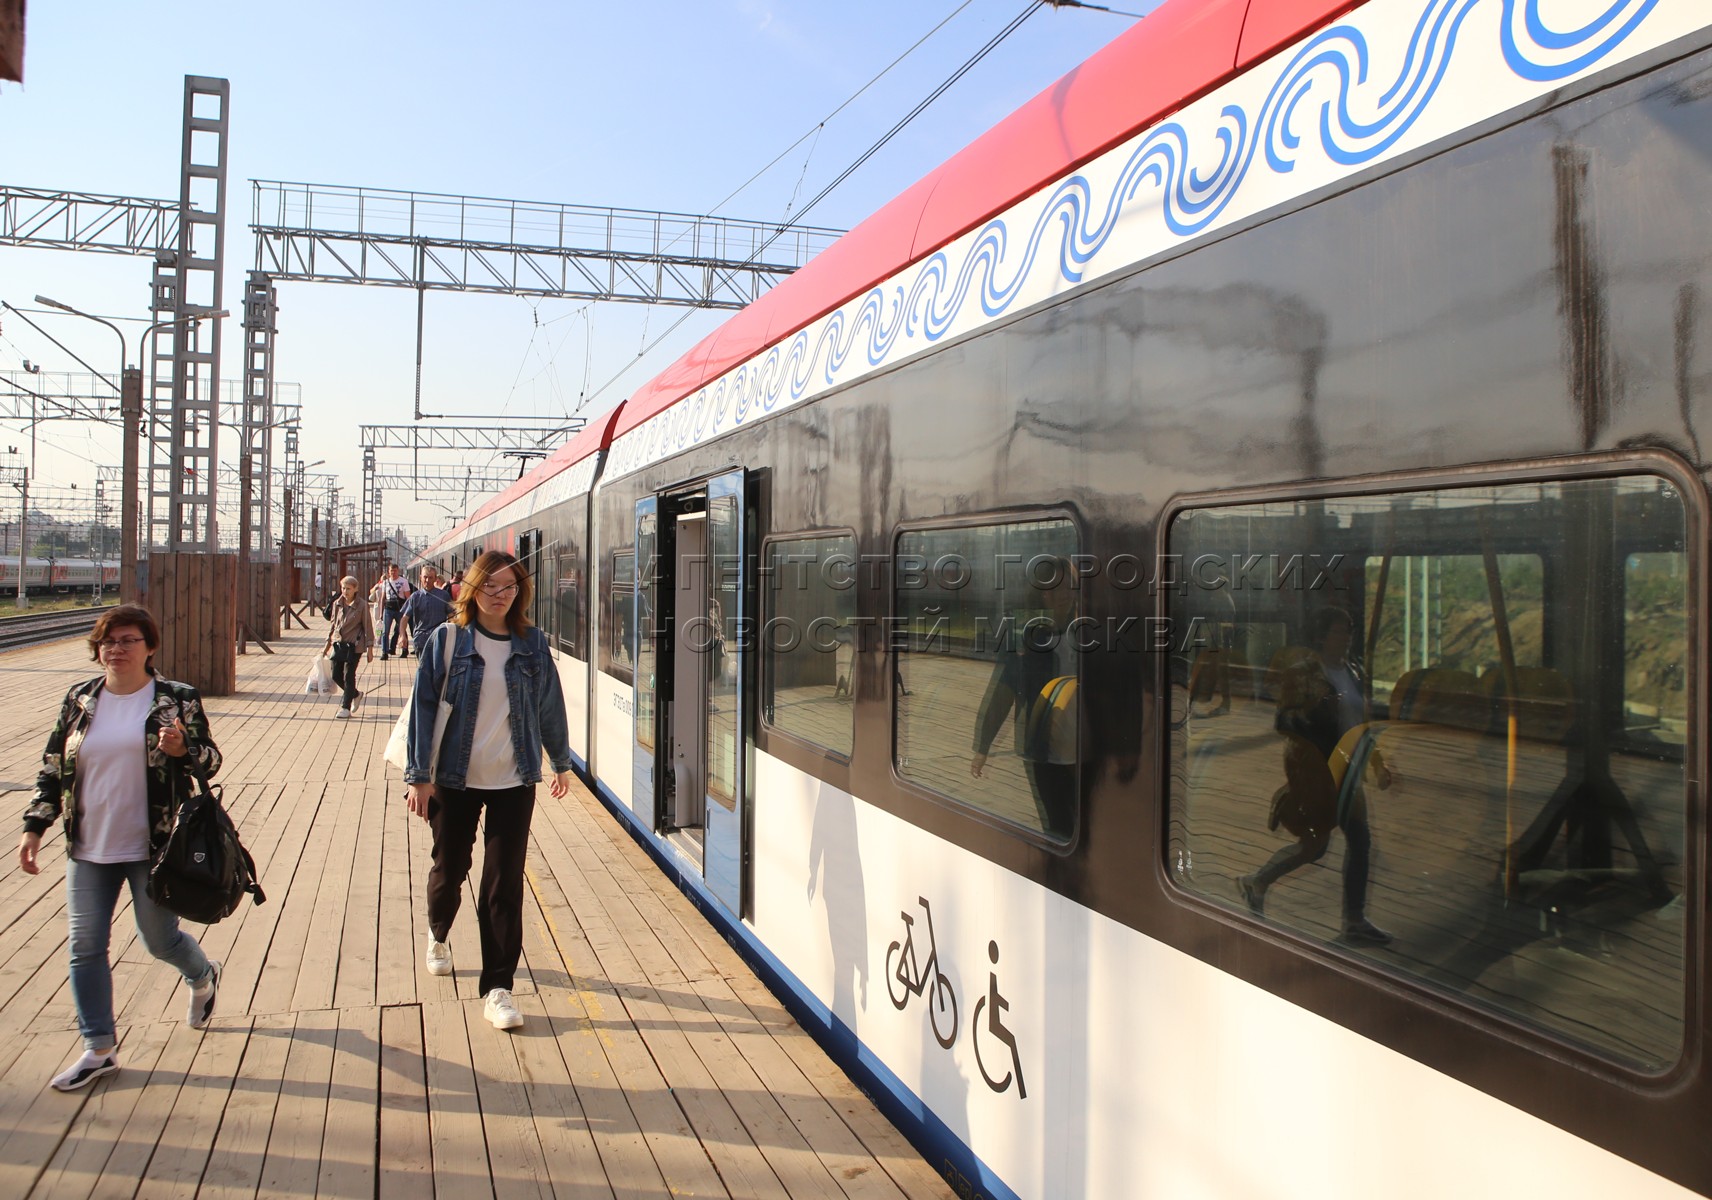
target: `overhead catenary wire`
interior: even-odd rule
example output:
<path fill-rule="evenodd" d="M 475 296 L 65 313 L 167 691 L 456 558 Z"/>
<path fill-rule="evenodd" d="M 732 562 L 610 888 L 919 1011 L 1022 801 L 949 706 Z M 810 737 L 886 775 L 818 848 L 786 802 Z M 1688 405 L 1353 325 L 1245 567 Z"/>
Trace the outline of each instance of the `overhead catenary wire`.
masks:
<path fill-rule="evenodd" d="M 828 196 L 943 94 L 1027 21 L 1038 10 L 1051 0 L 1029 0 L 1027 7 L 883 135 L 848 167 L 795 214 L 798 221 Z M 690 309 L 652 341 L 644 344 L 632 361 L 621 368 L 592 394 L 579 402 L 578 409 L 597 398 L 633 368 L 654 348 L 675 331 L 698 310 Z M 761 242 L 745 262 L 752 262 L 788 230 L 782 226 Z"/>

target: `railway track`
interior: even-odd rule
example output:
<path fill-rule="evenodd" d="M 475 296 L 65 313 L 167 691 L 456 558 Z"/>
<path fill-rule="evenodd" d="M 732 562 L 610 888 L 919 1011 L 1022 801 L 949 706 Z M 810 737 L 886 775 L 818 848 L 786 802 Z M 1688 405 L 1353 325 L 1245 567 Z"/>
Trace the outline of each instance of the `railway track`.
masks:
<path fill-rule="evenodd" d="M 109 605 L 93 608 L 82 608 L 0 618 L 0 651 L 29 646 L 51 641 L 87 634 L 101 614 L 113 607 Z"/>

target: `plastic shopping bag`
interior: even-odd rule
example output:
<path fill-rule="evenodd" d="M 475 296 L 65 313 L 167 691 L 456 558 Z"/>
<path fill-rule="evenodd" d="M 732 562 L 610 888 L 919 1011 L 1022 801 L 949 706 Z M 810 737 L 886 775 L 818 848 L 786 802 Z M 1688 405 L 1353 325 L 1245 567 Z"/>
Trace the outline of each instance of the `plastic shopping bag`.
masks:
<path fill-rule="evenodd" d="M 335 688 L 330 660 L 322 655 L 315 655 L 306 682 L 305 692 L 309 694 L 331 694 Z"/>

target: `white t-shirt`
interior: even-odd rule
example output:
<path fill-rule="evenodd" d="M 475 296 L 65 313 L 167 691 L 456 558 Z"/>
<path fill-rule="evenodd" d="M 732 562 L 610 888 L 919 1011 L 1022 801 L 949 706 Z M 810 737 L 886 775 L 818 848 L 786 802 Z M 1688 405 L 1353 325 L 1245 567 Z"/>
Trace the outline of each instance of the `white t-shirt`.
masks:
<path fill-rule="evenodd" d="M 152 680 L 133 693 L 122 695 L 105 689 L 97 696 L 93 718 L 78 752 L 78 837 L 71 854 L 75 860 L 94 863 L 119 863 L 145 860 L 150 857 L 145 726 L 156 692 Z"/>
<path fill-rule="evenodd" d="M 510 635 L 498 637 L 472 623 L 475 646 L 484 663 L 484 675 L 478 699 L 473 742 L 465 786 L 474 789 L 499 789 L 518 786 L 521 782 L 511 738 L 509 705 L 505 677 L 505 666 L 512 652 Z"/>

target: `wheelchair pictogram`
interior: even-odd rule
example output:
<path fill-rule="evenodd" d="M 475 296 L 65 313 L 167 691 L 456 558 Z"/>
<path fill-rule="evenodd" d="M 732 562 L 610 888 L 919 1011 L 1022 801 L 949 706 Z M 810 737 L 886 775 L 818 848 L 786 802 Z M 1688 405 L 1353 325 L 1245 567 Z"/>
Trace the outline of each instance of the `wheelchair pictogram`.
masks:
<path fill-rule="evenodd" d="M 929 1005 L 930 1022 L 936 1039 L 943 1048 L 950 1049 L 955 1042 L 958 1023 L 956 998 L 949 978 L 940 970 L 932 926 L 930 905 L 924 897 L 917 897 L 926 919 L 927 957 L 919 965 L 914 942 L 915 921 L 907 911 L 901 913 L 906 929 L 904 940 L 890 942 L 885 958 L 887 991 L 895 1008 L 905 1009 L 911 995 L 920 996 L 926 991 Z"/>
<path fill-rule="evenodd" d="M 978 1067 L 984 1080 L 993 1091 L 1001 1093 L 1009 1088 L 1014 1078 L 1019 1099 L 1026 1099 L 1026 1093 L 1015 1036 L 1002 1022 L 1001 1014 L 1008 1011 L 1009 1004 L 998 992 L 996 972 L 989 972 L 989 992 L 976 1002 L 972 1016 L 972 1040 Z M 982 1051 L 982 1036 L 984 1031 L 1004 1045 L 1009 1050 L 1011 1070 L 996 1080 L 988 1070 Z M 989 941 L 989 960 L 995 966 L 999 958 L 999 951 L 996 941 Z M 983 1007 L 987 1009 L 988 1018 L 985 1027 L 982 1022 Z"/>

